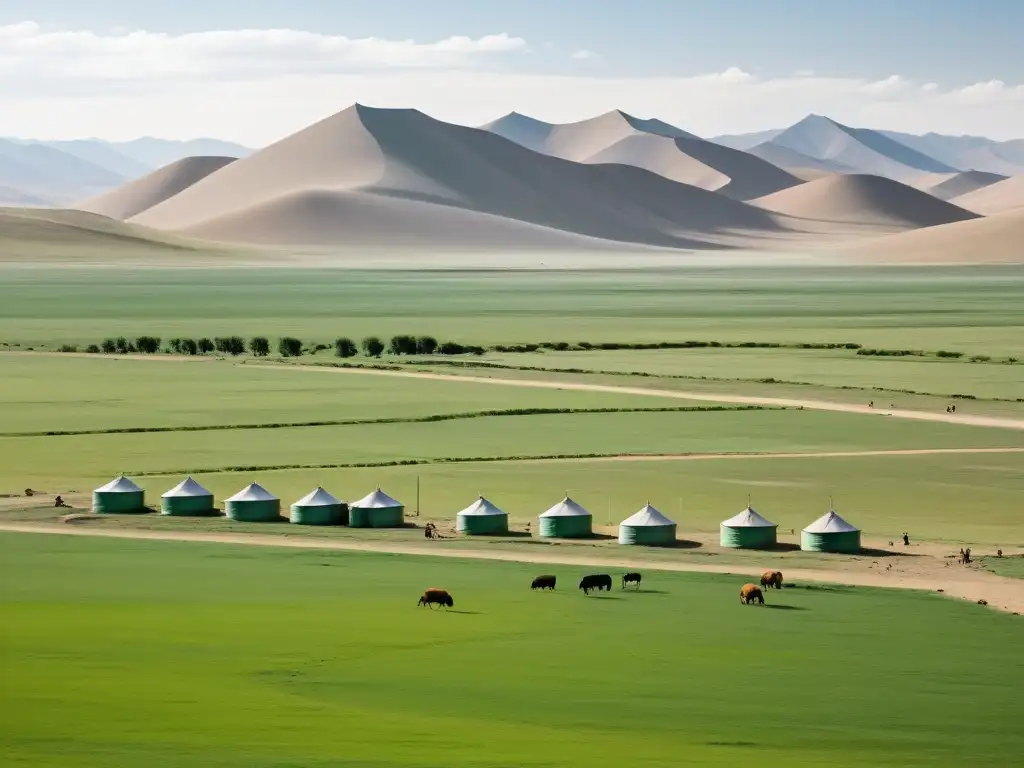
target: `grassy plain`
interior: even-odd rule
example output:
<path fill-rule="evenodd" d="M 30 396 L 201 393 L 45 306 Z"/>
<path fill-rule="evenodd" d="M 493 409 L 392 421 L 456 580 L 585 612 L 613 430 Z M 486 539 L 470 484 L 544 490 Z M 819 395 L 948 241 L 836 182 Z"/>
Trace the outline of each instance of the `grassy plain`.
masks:
<path fill-rule="evenodd" d="M 616 766 L 628 765 L 859 766 L 1007 765 L 1024 750 L 1020 690 L 1024 685 L 1019 619 L 928 594 L 851 588 L 793 589 L 769 596 L 769 608 L 740 606 L 736 577 L 660 573 L 648 578 L 643 592 L 586 599 L 573 588 L 580 569 L 558 567 L 559 591 L 536 594 L 525 588 L 537 567 L 428 558 L 0 534 L 0 595 L 6 628 L 0 640 L 5 685 L 0 690 L 5 715 L 1 728 L 8 764 L 30 766 L 329 766 Z M 456 595 L 456 612 L 431 612 L 413 605 L 421 589 L 443 585 Z"/>

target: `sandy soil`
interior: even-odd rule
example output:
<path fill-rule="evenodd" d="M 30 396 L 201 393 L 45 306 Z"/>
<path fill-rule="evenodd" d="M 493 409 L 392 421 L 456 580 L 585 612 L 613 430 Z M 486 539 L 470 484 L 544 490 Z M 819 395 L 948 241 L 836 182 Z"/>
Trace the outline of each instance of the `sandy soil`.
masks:
<path fill-rule="evenodd" d="M 1014 429 L 1024 429 L 1024 419 L 1015 419 L 980 416 L 959 413 L 953 414 L 878 407 L 824 401 L 744 395 L 734 395 L 706 392 L 701 393 L 673 390 L 528 379 L 510 379 L 435 373 L 346 368 L 332 368 L 309 365 L 293 366 L 273 365 L 278 369 L 358 375 L 376 375 L 522 387 L 598 392 L 723 403 L 765 405 L 880 416 L 978 426 Z"/>
<path fill-rule="evenodd" d="M 765 568 L 784 566 L 771 563 L 771 553 L 765 553 L 765 561 L 757 566 L 699 564 L 676 562 L 660 562 L 616 556 L 597 557 L 563 551 L 547 553 L 527 553 L 474 549 L 444 549 L 428 543 L 413 544 L 290 537 L 270 534 L 216 533 L 90 528 L 88 517 L 71 516 L 62 524 L 0 523 L 0 531 L 171 541 L 205 542 L 295 548 L 353 551 L 505 561 L 687 572 L 757 574 Z M 788 582 L 821 582 L 860 586 L 939 591 L 950 596 L 972 601 L 985 600 L 992 608 L 1017 614 L 1024 611 L 1024 590 L 1021 582 L 994 574 L 975 565 L 963 566 L 950 559 L 948 550 L 936 545 L 919 545 L 911 548 L 912 557 L 846 558 L 837 569 L 783 567 Z"/>

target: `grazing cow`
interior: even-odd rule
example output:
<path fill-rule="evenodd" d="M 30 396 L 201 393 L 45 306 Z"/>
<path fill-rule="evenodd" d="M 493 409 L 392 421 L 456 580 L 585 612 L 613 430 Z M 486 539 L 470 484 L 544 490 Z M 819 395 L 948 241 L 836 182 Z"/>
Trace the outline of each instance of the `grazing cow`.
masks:
<path fill-rule="evenodd" d="M 749 583 L 742 586 L 740 594 L 742 603 L 750 604 L 756 601 L 761 604 L 765 603 L 762 591 L 756 584 Z"/>
<path fill-rule="evenodd" d="M 783 585 L 783 574 L 779 571 L 766 571 L 762 573 L 760 581 L 762 588 L 769 588 L 774 587 L 777 589 L 781 589 Z"/>
<path fill-rule="evenodd" d="M 578 588 L 583 591 L 587 596 L 591 590 L 599 590 L 610 591 L 612 587 L 612 578 L 608 575 L 602 574 L 583 576 Z"/>
<path fill-rule="evenodd" d="M 418 606 L 427 606 L 433 609 L 434 604 L 448 608 L 453 607 L 454 603 L 453 598 L 446 590 L 434 588 L 430 588 L 425 591 L 423 595 L 419 598 Z"/>
<path fill-rule="evenodd" d="M 535 578 L 532 582 L 531 589 L 549 589 L 554 590 L 556 585 L 556 576 L 552 575 L 543 575 Z"/>
<path fill-rule="evenodd" d="M 631 572 L 623 575 L 622 580 L 622 587 L 624 588 L 629 584 L 634 584 L 638 589 L 642 580 L 642 575 L 638 572 Z"/>

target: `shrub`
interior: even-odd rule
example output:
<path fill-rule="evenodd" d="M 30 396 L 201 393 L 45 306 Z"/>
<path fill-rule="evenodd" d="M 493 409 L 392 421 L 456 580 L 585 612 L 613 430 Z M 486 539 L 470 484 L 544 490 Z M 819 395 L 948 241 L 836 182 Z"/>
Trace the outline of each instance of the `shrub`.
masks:
<path fill-rule="evenodd" d="M 408 335 L 397 335 L 390 339 L 388 350 L 390 354 L 397 355 L 414 355 L 417 351 L 417 342 L 415 337 Z"/>
<path fill-rule="evenodd" d="M 464 346 L 458 343 L 449 341 L 441 344 L 438 351 L 443 355 L 458 355 L 463 354 L 467 351 Z"/>
<path fill-rule="evenodd" d="M 215 350 L 214 342 L 208 338 L 204 337 L 198 340 L 197 345 L 199 353 L 206 354 Z"/>
<path fill-rule="evenodd" d="M 963 356 L 963 353 L 959 352 L 955 352 L 943 350 L 936 351 L 936 356 L 940 358 L 959 358 Z"/>
<path fill-rule="evenodd" d="M 357 346 L 352 339 L 345 337 L 340 337 L 334 341 L 335 354 L 337 357 L 344 358 L 354 357 L 358 352 Z"/>
<path fill-rule="evenodd" d="M 117 347 L 115 339 L 108 338 L 103 340 L 101 346 L 103 353 L 107 354 L 111 354 L 117 351 Z"/>
<path fill-rule="evenodd" d="M 265 337 L 253 337 L 249 343 L 249 348 L 252 354 L 257 357 L 264 357 L 268 355 L 270 350 L 269 340 Z"/>
<path fill-rule="evenodd" d="M 377 337 L 367 337 L 362 342 L 362 347 L 365 355 L 371 357 L 379 358 L 383 353 L 385 349 L 383 342 Z"/>
<path fill-rule="evenodd" d="M 987 355 L 976 355 L 969 358 L 970 362 L 990 362 L 992 358 Z"/>
<path fill-rule="evenodd" d="M 101 351 L 99 346 L 95 344 L 89 344 L 85 351 L 88 353 L 96 354 Z"/>
<path fill-rule="evenodd" d="M 65 345 L 60 346 L 58 351 L 64 353 L 74 353 L 78 351 L 77 345 L 69 345 L 65 344 Z"/>
<path fill-rule="evenodd" d="M 135 350 L 134 346 L 124 337 L 118 337 L 115 341 L 116 352 L 120 354 L 126 354 L 130 352 L 134 352 Z"/>
<path fill-rule="evenodd" d="M 140 352 L 148 354 L 154 354 L 158 352 L 160 348 L 161 339 L 156 337 L 146 336 L 140 336 L 135 341 L 135 347 Z"/>
<path fill-rule="evenodd" d="M 438 347 L 438 342 L 434 337 L 428 336 L 421 336 L 416 339 L 416 353 L 422 355 L 431 355 L 435 353 Z"/>
<path fill-rule="evenodd" d="M 243 338 L 239 336 L 232 336 L 227 339 L 227 352 L 233 356 L 242 355 L 245 351 L 245 342 Z"/>
<path fill-rule="evenodd" d="M 319 343 L 314 346 L 312 350 L 313 354 L 315 354 L 330 348 L 330 345 Z"/>
<path fill-rule="evenodd" d="M 181 352 L 188 355 L 196 355 L 199 351 L 199 347 L 197 343 L 194 339 L 183 339 L 180 343 Z"/>
<path fill-rule="evenodd" d="M 279 354 L 283 357 L 297 357 L 302 355 L 302 343 L 299 339 L 292 337 L 283 337 L 279 339 L 278 350 Z"/>

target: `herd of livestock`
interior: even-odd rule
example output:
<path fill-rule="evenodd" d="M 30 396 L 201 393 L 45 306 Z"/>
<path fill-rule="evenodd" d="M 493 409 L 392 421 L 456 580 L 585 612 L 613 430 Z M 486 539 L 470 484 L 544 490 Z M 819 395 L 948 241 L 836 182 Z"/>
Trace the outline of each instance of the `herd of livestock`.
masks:
<path fill-rule="evenodd" d="M 781 571 L 770 570 L 762 573 L 759 586 L 753 583 L 744 584 L 740 591 L 741 604 L 764 604 L 764 590 L 770 588 L 783 589 L 783 575 Z M 447 590 L 438 588 L 428 588 L 418 600 L 418 607 L 426 606 L 430 608 L 439 607 L 450 608 L 454 607 L 454 599 Z M 590 574 L 584 576 L 577 587 L 587 596 L 593 591 L 611 591 L 613 583 L 612 577 L 607 574 Z M 557 579 L 556 575 L 542 575 L 533 579 L 530 589 L 548 589 L 553 591 L 556 587 Z M 624 573 L 621 579 L 622 590 L 631 585 L 639 590 L 642 580 L 642 574 L 638 572 Z"/>

